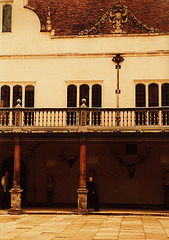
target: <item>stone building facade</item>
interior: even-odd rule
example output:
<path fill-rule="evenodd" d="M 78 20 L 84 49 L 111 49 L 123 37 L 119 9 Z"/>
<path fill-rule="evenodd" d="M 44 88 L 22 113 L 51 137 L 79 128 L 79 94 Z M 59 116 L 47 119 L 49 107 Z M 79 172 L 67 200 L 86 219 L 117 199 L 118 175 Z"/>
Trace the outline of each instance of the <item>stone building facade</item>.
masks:
<path fill-rule="evenodd" d="M 9 170 L 10 176 L 12 200 L 10 212 L 21 212 L 21 202 L 15 200 L 22 197 L 22 205 L 41 205 L 47 203 L 47 179 L 51 175 L 55 182 L 54 201 L 55 205 L 64 204 L 77 204 L 78 213 L 87 213 L 87 201 L 86 180 L 91 174 L 96 182 L 100 206 L 169 206 L 168 198 L 169 186 L 168 176 L 169 168 L 169 81 L 169 30 L 168 1 L 141 1 L 137 2 L 133 0 L 109 1 L 60 1 L 12 0 L 0 0 L 0 70 L 0 95 L 1 99 L 0 120 L 0 167 L 2 176 L 5 170 Z"/>

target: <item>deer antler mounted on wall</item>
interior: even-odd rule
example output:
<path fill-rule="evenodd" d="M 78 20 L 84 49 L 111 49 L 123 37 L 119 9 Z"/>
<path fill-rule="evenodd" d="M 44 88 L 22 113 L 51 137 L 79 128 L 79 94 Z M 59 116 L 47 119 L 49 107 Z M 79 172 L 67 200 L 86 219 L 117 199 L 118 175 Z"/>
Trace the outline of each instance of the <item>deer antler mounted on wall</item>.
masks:
<path fill-rule="evenodd" d="M 76 163 L 79 156 L 78 150 L 77 152 L 76 150 L 75 157 L 70 159 L 66 158 L 63 154 L 63 151 L 61 151 L 59 157 L 61 158 L 61 162 L 62 161 L 68 166 L 71 168 L 72 168 L 72 166 Z"/>
<path fill-rule="evenodd" d="M 136 162 L 138 163 L 131 162 L 131 161 L 127 163 L 127 162 L 123 160 L 120 154 L 120 151 L 116 149 L 114 152 L 115 159 L 122 165 L 126 167 L 128 171 L 128 175 L 130 178 L 134 178 L 135 174 L 135 172 L 136 166 L 137 166 L 142 163 L 143 163 L 145 159 L 149 156 L 151 149 L 151 147 L 148 147 L 150 148 L 145 150 L 145 154 L 144 155 L 140 155 L 138 158 L 140 159 Z M 111 151 L 112 153 L 112 148 Z"/>

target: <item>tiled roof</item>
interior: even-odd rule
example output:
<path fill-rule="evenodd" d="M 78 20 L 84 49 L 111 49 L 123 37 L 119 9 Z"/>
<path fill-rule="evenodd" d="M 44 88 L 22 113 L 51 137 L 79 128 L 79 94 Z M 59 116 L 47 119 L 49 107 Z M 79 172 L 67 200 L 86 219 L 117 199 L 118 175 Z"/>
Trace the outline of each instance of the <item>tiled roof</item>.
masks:
<path fill-rule="evenodd" d="M 112 20 L 110 23 L 110 10 L 113 5 L 118 1 L 114 0 L 49 0 L 28 0 L 28 6 L 36 11 L 40 17 L 43 24 L 44 22 L 44 26 L 42 26 L 42 30 L 44 30 L 47 22 L 48 10 L 50 6 L 50 15 L 52 24 L 52 28 L 55 29 L 55 35 L 60 36 L 86 34 L 109 34 L 114 33 L 115 27 Z M 123 33 L 144 33 L 149 32 L 152 27 L 158 32 L 163 33 L 169 33 L 169 0 L 121 0 L 120 2 L 123 6 L 127 7 L 127 19 L 123 27 Z M 95 27 L 94 32 L 92 27 Z M 89 31 L 82 31 L 87 30 Z"/>

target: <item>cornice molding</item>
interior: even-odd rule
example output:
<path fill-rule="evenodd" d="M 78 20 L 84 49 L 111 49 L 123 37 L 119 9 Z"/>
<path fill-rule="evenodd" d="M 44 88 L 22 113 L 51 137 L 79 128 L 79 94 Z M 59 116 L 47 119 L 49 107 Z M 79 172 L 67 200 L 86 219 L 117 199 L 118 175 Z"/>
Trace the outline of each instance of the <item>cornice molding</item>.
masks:
<path fill-rule="evenodd" d="M 89 57 L 92 58 L 98 57 L 99 58 L 109 58 L 113 57 L 117 54 L 119 54 L 119 50 L 118 52 L 108 53 L 101 52 L 99 53 L 77 53 L 67 53 L 49 54 L 30 54 L 26 55 L 22 54 L 15 55 L 15 54 L 4 55 L 0 55 L 0 59 L 48 59 L 67 58 L 89 58 Z M 144 52 L 121 52 L 120 54 L 121 56 L 130 57 L 136 57 L 155 56 L 164 56 L 169 55 L 169 50 L 158 50 L 160 51 Z"/>

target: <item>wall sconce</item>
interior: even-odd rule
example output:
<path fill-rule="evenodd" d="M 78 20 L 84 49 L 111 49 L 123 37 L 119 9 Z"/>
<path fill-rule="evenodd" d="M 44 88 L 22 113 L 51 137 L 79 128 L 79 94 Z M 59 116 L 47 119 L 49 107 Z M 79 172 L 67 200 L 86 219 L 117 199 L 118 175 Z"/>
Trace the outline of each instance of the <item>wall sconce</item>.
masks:
<path fill-rule="evenodd" d="M 121 54 L 117 54 L 115 55 L 117 56 L 113 57 L 112 61 L 116 63 L 116 66 L 115 66 L 117 70 L 117 90 L 116 88 L 115 92 L 117 95 L 117 108 L 119 108 L 119 95 L 121 92 L 120 88 L 119 87 L 119 69 L 121 69 L 121 67 L 120 62 L 121 64 L 124 60 L 124 58 L 119 55 Z"/>

